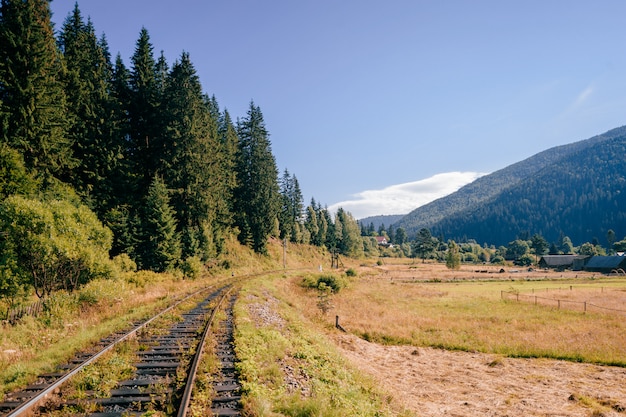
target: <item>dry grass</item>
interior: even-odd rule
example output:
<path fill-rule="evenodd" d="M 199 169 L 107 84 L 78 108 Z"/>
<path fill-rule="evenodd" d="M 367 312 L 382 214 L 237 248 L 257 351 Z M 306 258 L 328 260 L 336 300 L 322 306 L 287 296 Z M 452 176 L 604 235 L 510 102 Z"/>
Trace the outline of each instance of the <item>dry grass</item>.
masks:
<path fill-rule="evenodd" d="M 502 274 L 486 272 L 477 273 L 473 270 L 457 271 L 444 271 L 440 265 L 418 264 L 405 264 L 375 268 L 362 266 L 360 278 L 353 281 L 352 285 L 333 298 L 334 314 L 339 316 L 343 327 L 367 340 L 390 344 L 403 344 L 499 354 L 515 357 L 543 357 L 585 362 L 626 366 L 626 324 L 621 313 L 612 314 L 575 311 L 563 308 L 522 303 L 502 299 L 503 290 L 532 295 L 533 288 L 568 288 L 561 291 L 547 291 L 552 296 L 575 298 L 593 298 L 594 304 L 610 306 L 623 305 L 626 300 L 626 280 L 609 279 L 601 280 L 597 276 L 572 280 L 571 273 L 565 274 L 541 271 L 542 279 L 511 274 L 515 279 L 507 277 L 502 281 L 493 281 Z M 315 311 L 314 297 L 302 297 L 300 301 L 306 304 L 305 310 Z M 415 278 L 409 280 L 405 279 L 410 275 Z"/>

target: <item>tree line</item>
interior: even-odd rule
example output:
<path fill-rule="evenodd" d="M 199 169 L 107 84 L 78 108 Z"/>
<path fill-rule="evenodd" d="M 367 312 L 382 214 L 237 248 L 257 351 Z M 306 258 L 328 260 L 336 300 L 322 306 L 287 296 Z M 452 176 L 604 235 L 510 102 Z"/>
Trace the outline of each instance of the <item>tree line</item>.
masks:
<path fill-rule="evenodd" d="M 231 235 L 260 254 L 266 253 L 269 236 L 322 246 L 357 256 L 363 252 L 355 219 L 341 209 L 334 217 L 314 199 L 305 209 L 299 182 L 286 168 L 280 178 L 262 111 L 252 100 L 245 116 L 233 120 L 227 109 L 221 109 L 216 98 L 205 93 L 189 54 L 184 52 L 171 66 L 162 53 L 156 57 L 147 28 L 141 28 L 129 68 L 118 55 L 112 59 L 105 36 L 97 37 L 91 19 L 84 20 L 77 3 L 55 35 L 48 0 L 0 0 L 0 200 L 0 295 L 10 297 L 33 287 L 40 297 L 60 287 L 70 290 L 92 278 L 112 275 L 116 262 L 158 272 L 176 268 L 188 260 L 204 262 L 223 253 L 226 238 Z"/>

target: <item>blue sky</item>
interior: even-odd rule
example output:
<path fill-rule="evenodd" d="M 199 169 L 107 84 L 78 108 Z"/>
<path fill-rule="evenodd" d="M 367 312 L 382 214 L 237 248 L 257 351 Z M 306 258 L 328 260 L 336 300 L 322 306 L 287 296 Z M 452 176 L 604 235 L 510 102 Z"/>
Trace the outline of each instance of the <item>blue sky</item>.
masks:
<path fill-rule="evenodd" d="M 119 52 L 128 68 L 141 27 L 148 29 L 157 57 L 162 49 L 170 65 L 186 50 L 195 66 L 203 86 L 234 118 L 244 116 L 251 100 L 262 109 L 279 170 L 287 169 L 298 178 L 307 205 L 312 197 L 332 209 L 341 206 L 358 218 L 379 214 L 403 214 L 424 203 L 452 191 L 481 174 L 492 172 L 551 147 L 585 139 L 626 123 L 626 1 L 544 1 L 334 0 L 235 0 L 221 1 L 199 0 L 79 0 L 78 4 L 84 18 L 90 17 L 98 35 L 106 34 L 113 57 Z M 73 7 L 74 0 L 54 0 L 51 4 L 57 31 Z"/>

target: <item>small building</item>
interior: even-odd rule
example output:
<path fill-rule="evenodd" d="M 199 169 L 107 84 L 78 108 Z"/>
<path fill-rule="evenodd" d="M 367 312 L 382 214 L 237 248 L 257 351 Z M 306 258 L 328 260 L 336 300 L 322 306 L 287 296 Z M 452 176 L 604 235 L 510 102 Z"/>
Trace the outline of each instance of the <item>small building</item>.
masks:
<path fill-rule="evenodd" d="M 386 238 L 387 237 L 381 236 L 377 236 L 374 238 L 376 238 L 378 245 L 384 246 L 388 246 L 389 244 Z"/>
<path fill-rule="evenodd" d="M 586 264 L 584 268 L 585 271 L 607 273 L 618 272 L 622 272 L 626 271 L 626 256 L 592 256 Z"/>
<path fill-rule="evenodd" d="M 540 268 L 551 269 L 567 269 L 572 267 L 576 255 L 571 254 L 569 255 L 543 255 L 540 259 L 538 264 Z"/>
<path fill-rule="evenodd" d="M 591 257 L 583 255 L 566 254 L 568 255 L 545 255 L 541 257 L 538 264 L 540 268 L 549 269 L 553 269 L 562 270 L 567 269 L 578 270 L 582 270 L 586 261 Z"/>

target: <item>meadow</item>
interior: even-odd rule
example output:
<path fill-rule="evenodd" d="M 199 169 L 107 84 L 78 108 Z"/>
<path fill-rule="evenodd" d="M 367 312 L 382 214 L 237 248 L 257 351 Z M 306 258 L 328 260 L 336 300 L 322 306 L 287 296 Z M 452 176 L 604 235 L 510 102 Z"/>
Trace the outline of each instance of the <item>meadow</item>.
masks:
<path fill-rule="evenodd" d="M 280 314 L 283 329 L 294 321 L 330 341 L 350 365 L 337 365 L 340 369 L 356 367 L 375 380 L 374 398 L 378 398 L 379 414 L 373 413 L 362 415 L 544 415 L 601 416 L 622 415 L 626 410 L 626 328 L 623 309 L 626 304 L 626 279 L 573 272 L 535 271 L 465 266 L 459 271 L 450 271 L 440 264 L 424 264 L 410 260 L 385 260 L 384 265 L 379 262 L 347 264 L 345 270 L 287 276 L 251 283 L 267 299 L 274 298 L 274 315 L 287 310 L 290 318 Z M 326 287 L 321 291 L 310 287 L 321 278 L 326 283 L 333 277 L 345 286 L 329 296 Z M 606 308 L 583 312 L 578 306 L 585 301 Z M 558 299 L 571 301 L 558 304 L 535 302 L 535 295 L 546 300 Z M 277 355 L 283 361 L 292 355 L 288 348 Z M 337 318 L 345 333 L 334 327 Z M 267 337 L 265 343 L 272 347 L 274 338 Z M 328 412 L 297 415 L 334 415 Z M 258 415 L 296 415 L 267 413 Z M 322 399 L 319 404 L 332 404 Z"/>
<path fill-rule="evenodd" d="M 361 268 L 360 278 L 334 297 L 333 313 L 339 317 L 342 325 L 361 338 L 379 343 L 437 347 L 450 350 L 475 351 L 500 354 L 512 357 L 551 358 L 591 363 L 626 366 L 626 279 L 570 272 L 564 273 L 541 271 L 508 274 L 480 272 L 469 266 L 461 271 L 446 271 L 442 264 L 418 264 L 400 266 Z M 412 271 L 412 279 L 401 278 L 407 271 Z M 586 301 L 588 306 L 585 313 L 582 305 Z"/>

